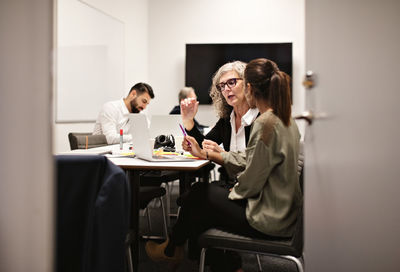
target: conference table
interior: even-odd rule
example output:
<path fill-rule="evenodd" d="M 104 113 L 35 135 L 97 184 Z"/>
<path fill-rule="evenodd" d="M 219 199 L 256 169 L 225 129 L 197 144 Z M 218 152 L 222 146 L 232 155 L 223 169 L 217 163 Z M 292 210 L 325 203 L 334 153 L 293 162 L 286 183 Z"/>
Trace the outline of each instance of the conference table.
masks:
<path fill-rule="evenodd" d="M 118 157 L 109 157 L 109 160 L 126 171 L 128 180 L 130 181 L 131 191 L 131 222 L 132 244 L 131 242 L 133 269 L 135 271 L 139 271 L 139 202 L 140 172 L 148 170 L 171 170 L 180 171 L 183 175 L 183 179 L 188 178 L 191 171 L 196 171 L 203 168 L 210 163 L 208 160 L 202 160 L 167 162 L 150 162 L 136 158 Z M 203 176 L 203 181 L 208 182 L 208 172 L 205 172 Z"/>
<path fill-rule="evenodd" d="M 140 175 L 143 171 L 154 170 L 171 170 L 180 172 L 180 182 L 185 182 L 190 176 L 190 172 L 197 171 L 201 169 L 204 169 L 203 178 L 203 182 L 208 182 L 209 174 L 206 168 L 206 166 L 211 162 L 207 160 L 200 160 L 196 159 L 188 161 L 154 162 L 147 161 L 132 157 L 121 155 L 111 155 L 112 151 L 120 147 L 114 145 L 112 146 L 107 146 L 94 148 L 85 150 L 79 149 L 63 153 L 64 154 L 102 154 L 108 157 L 109 160 L 124 170 L 130 183 L 131 197 L 131 209 L 130 232 L 131 237 L 130 241 L 131 245 L 132 257 L 133 271 L 139 271 L 139 242 L 140 238 L 139 233 L 139 201 Z"/>

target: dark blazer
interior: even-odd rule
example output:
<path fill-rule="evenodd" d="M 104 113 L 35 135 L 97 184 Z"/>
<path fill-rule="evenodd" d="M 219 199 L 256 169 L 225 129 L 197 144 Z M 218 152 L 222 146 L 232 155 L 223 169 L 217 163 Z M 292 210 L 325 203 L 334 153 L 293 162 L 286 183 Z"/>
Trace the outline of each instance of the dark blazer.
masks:
<path fill-rule="evenodd" d="M 220 118 L 216 124 L 207 135 L 203 136 L 195 125 L 191 131 L 186 130 L 189 135 L 195 138 L 197 142 L 201 145 L 201 144 L 204 139 L 208 139 L 213 141 L 219 144 L 223 143 L 223 148 L 224 146 L 225 151 L 230 151 L 230 144 L 232 128 L 230 122 L 230 118 Z M 251 125 L 245 127 L 245 137 L 246 147 L 248 142 L 250 134 Z"/>
<path fill-rule="evenodd" d="M 220 144 L 222 143 L 225 151 L 230 151 L 230 144 L 232 129 L 230 122 L 230 117 L 226 118 L 220 118 L 216 124 L 207 135 L 204 136 L 195 126 L 190 131 L 186 130 L 189 135 L 195 138 L 197 142 L 201 145 L 201 144 L 204 139 L 208 139 Z M 222 186 L 230 188 L 235 183 L 235 179 L 231 179 L 222 165 L 218 170 L 220 173 L 220 181 L 222 182 Z M 247 147 L 248 140 L 250 135 L 251 125 L 245 127 L 245 142 Z"/>
<path fill-rule="evenodd" d="M 92 155 L 88 156 L 76 155 L 57 155 L 55 159 L 57 197 L 56 218 L 56 272 L 106 272 L 110 271 L 117 272 L 126 272 L 125 261 L 125 241 L 129 225 L 129 196 L 129 186 L 125 174 L 122 169 L 112 163 L 105 156 Z"/>
<path fill-rule="evenodd" d="M 197 120 L 195 119 L 194 118 L 194 123 L 197 129 L 202 133 L 203 133 L 204 128 L 208 127 L 200 124 L 199 124 Z M 180 105 L 176 105 L 170 112 L 169 114 L 181 114 L 180 107 Z"/>

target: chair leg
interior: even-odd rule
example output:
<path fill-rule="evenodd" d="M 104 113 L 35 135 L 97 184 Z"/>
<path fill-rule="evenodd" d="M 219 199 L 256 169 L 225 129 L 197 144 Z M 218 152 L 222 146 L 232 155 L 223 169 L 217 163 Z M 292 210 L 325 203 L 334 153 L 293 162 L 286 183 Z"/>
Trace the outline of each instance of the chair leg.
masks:
<path fill-rule="evenodd" d="M 206 248 L 202 248 L 201 251 L 200 259 L 199 268 L 199 272 L 204 272 L 205 264 L 206 249 L 207 250 Z"/>
<path fill-rule="evenodd" d="M 256 254 L 257 261 L 259 270 L 259 272 L 262 272 L 262 268 L 259 254 Z"/>
<path fill-rule="evenodd" d="M 174 182 L 173 180 L 171 183 L 171 186 L 169 186 L 169 193 L 171 196 L 173 192 Z"/>
<path fill-rule="evenodd" d="M 132 257 L 131 248 L 129 244 L 127 247 L 126 257 L 127 259 L 127 266 L 128 272 L 133 272 L 133 268 Z"/>
<path fill-rule="evenodd" d="M 165 186 L 166 192 L 165 196 L 166 198 L 166 206 L 167 216 L 168 214 L 167 219 L 167 223 L 169 227 L 170 224 L 170 219 L 169 217 L 171 212 L 170 201 L 170 195 L 171 197 L 170 191 L 170 187 L 168 183 L 169 182 L 165 182 Z"/>
<path fill-rule="evenodd" d="M 212 174 L 213 178 L 212 181 L 213 181 L 217 180 L 215 168 L 212 170 Z M 210 181 L 211 183 L 211 180 Z"/>
<path fill-rule="evenodd" d="M 168 239 L 168 235 L 167 222 L 167 218 L 166 213 L 164 207 L 163 200 L 160 196 L 159 200 L 161 204 L 162 213 L 163 221 L 164 231 L 165 239 Z"/>
<path fill-rule="evenodd" d="M 149 233 L 146 235 L 144 235 L 140 236 L 144 239 L 167 239 L 168 237 L 168 229 L 167 222 L 166 218 L 167 218 L 163 201 L 163 197 L 158 197 L 160 198 L 156 198 L 159 200 L 162 211 L 163 225 L 163 229 L 164 235 L 158 236 L 152 235 L 152 226 L 151 222 L 150 211 L 149 207 L 146 207 L 145 209 L 146 214 L 147 212 L 147 217 Z"/>
<path fill-rule="evenodd" d="M 150 234 L 152 231 L 152 227 L 151 223 L 150 210 L 147 206 L 145 209 L 145 211 L 147 215 L 148 226 L 149 232 Z"/>
<path fill-rule="evenodd" d="M 298 258 L 291 256 L 283 256 L 283 257 L 292 261 L 295 263 L 297 268 L 298 272 L 304 272 L 303 265 L 299 258 Z"/>

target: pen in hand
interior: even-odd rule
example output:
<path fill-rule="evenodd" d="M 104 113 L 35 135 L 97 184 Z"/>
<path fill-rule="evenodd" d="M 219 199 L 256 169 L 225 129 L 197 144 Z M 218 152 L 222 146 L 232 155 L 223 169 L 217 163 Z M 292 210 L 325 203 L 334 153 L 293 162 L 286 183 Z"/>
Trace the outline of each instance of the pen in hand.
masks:
<path fill-rule="evenodd" d="M 187 136 L 187 134 L 185 130 L 182 126 L 183 125 L 179 124 L 180 128 L 181 129 L 184 136 Z M 189 146 L 191 146 L 191 144 L 187 139 L 186 141 Z"/>

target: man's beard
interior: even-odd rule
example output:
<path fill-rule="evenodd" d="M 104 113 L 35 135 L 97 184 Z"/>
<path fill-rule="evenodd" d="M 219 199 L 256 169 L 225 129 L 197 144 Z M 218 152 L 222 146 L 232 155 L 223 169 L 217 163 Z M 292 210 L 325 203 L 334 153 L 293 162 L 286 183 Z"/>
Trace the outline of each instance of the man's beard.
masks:
<path fill-rule="evenodd" d="M 138 113 L 141 111 L 137 108 L 136 97 L 135 99 L 131 101 L 131 113 Z"/>

